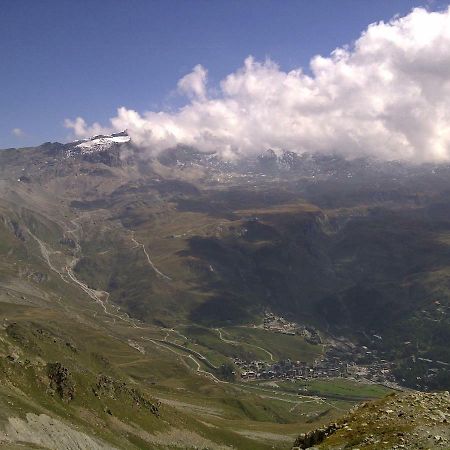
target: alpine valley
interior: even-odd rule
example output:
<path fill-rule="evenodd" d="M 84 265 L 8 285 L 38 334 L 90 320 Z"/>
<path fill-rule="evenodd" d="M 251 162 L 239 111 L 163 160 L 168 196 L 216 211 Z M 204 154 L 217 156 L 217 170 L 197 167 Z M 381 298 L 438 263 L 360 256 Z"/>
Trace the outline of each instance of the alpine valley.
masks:
<path fill-rule="evenodd" d="M 449 393 L 429 393 L 450 390 L 450 165 L 383 162 L 368 158 L 348 160 L 333 154 L 301 154 L 263 149 L 257 156 L 231 161 L 181 145 L 153 156 L 139 148 L 125 132 L 64 144 L 48 142 L 38 147 L 0 150 L 0 447 L 7 449 L 289 449 L 293 446 L 342 449 L 448 448 Z"/>

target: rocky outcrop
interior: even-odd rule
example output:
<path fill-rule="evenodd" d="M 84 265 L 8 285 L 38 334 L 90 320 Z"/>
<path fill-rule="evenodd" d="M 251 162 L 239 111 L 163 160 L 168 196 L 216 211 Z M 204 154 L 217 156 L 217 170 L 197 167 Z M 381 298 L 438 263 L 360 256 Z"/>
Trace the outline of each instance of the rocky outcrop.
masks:
<path fill-rule="evenodd" d="M 48 377 L 50 381 L 49 386 L 49 391 L 52 395 L 54 393 L 58 394 L 63 401 L 69 402 L 74 399 L 75 393 L 75 383 L 70 372 L 68 368 L 64 367 L 61 363 L 58 362 L 54 363 L 47 363 L 47 371 Z"/>
<path fill-rule="evenodd" d="M 302 449 L 307 449 L 313 447 L 314 445 L 322 443 L 326 438 L 342 427 L 336 423 L 333 423 L 325 427 L 322 427 L 312 431 L 299 435 L 294 444 L 293 450 Z"/>
<path fill-rule="evenodd" d="M 138 408 L 142 408 L 159 417 L 159 404 L 153 402 L 137 389 L 133 387 L 128 386 L 126 382 L 118 380 L 106 375 L 102 374 L 97 377 L 97 382 L 95 386 L 93 386 L 92 390 L 95 396 L 99 398 L 104 397 L 108 397 L 112 399 L 122 399 L 125 401 L 129 401 L 134 406 Z"/>
<path fill-rule="evenodd" d="M 373 449 L 382 450 L 405 449 L 450 449 L 450 393 L 446 391 L 435 393 L 409 392 L 392 394 L 379 401 L 364 403 L 356 407 L 338 422 L 300 435 L 295 442 L 293 449 L 357 449 Z"/>

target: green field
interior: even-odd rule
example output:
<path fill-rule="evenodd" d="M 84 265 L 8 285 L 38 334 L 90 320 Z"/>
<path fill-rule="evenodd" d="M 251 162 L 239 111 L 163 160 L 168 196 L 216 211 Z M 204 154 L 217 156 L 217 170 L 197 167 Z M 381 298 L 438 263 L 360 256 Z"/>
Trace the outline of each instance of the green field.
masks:
<path fill-rule="evenodd" d="M 322 352 L 322 347 L 318 345 L 312 345 L 306 342 L 302 337 L 297 335 L 293 336 L 267 331 L 260 328 L 248 327 L 240 326 L 242 327 L 228 327 L 223 329 L 227 336 L 236 341 L 258 346 L 264 349 L 272 354 L 274 360 L 281 360 L 290 359 L 294 361 L 312 362 L 316 358 L 320 356 Z M 265 359 L 267 360 L 267 353 Z"/>
<path fill-rule="evenodd" d="M 329 399 L 340 400 L 347 402 L 360 401 L 372 399 L 381 397 L 389 393 L 393 390 L 378 384 L 371 384 L 363 383 L 348 379 L 338 378 L 332 379 L 321 379 L 307 380 L 285 381 L 276 381 L 277 389 L 283 392 L 296 393 L 303 395 L 319 396 Z M 265 382 L 261 382 L 260 385 L 264 386 Z"/>

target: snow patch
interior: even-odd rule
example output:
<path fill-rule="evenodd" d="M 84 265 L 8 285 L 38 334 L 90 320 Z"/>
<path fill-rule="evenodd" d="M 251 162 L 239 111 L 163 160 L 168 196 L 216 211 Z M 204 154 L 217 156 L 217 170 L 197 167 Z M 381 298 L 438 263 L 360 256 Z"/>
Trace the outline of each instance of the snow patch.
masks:
<path fill-rule="evenodd" d="M 98 136 L 80 141 L 74 142 L 68 151 L 66 156 L 69 158 L 78 155 L 84 155 L 91 154 L 108 150 L 115 145 L 119 145 L 124 144 L 130 142 L 131 138 L 125 134 L 120 134 L 116 135 L 114 134 L 109 136 Z"/>
<path fill-rule="evenodd" d="M 120 144 L 125 143 L 130 141 L 130 136 L 108 136 L 104 137 L 96 138 L 84 141 L 76 145 L 75 147 L 87 150 L 95 151 L 99 151 L 105 148 L 109 148 L 112 145 L 116 143 Z"/>

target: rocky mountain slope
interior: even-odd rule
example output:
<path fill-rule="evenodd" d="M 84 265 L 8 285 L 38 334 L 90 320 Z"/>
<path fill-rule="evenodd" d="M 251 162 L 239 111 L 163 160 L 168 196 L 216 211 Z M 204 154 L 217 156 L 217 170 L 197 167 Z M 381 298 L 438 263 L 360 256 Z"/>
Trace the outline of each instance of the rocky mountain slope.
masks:
<path fill-rule="evenodd" d="M 450 448 L 450 396 L 449 391 L 435 393 L 411 393 L 393 394 L 380 401 L 360 404 L 337 422 L 300 435 L 295 442 L 293 449 L 354 449 L 445 449 Z"/>

